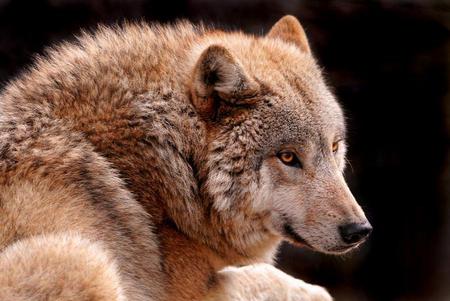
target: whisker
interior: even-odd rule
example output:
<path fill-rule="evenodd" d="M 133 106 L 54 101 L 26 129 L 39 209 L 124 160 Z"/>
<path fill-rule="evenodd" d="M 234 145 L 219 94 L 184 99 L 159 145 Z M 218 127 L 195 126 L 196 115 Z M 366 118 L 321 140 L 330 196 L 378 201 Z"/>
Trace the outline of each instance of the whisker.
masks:
<path fill-rule="evenodd" d="M 349 159 L 348 158 L 344 158 L 347 163 L 350 167 L 352 174 L 354 171 L 354 169 Z"/>

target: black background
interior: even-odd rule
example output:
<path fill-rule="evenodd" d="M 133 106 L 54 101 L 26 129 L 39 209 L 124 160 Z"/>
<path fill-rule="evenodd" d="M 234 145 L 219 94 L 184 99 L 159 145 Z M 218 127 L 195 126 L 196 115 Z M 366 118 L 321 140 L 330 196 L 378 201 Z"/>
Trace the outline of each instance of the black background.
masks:
<path fill-rule="evenodd" d="M 41 53 L 44 47 L 64 39 L 69 40 L 83 28 L 92 28 L 100 22 L 108 24 L 128 19 L 167 22 L 180 18 L 214 23 L 225 29 L 243 29 L 248 32 L 260 34 L 266 32 L 275 21 L 285 14 L 292 14 L 298 17 L 305 28 L 315 55 L 324 68 L 329 82 L 334 88 L 348 116 L 350 152 L 347 178 L 355 195 L 365 210 L 374 227 L 374 231 L 368 243 L 352 254 L 341 257 L 334 257 L 283 246 L 278 262 L 281 268 L 304 280 L 325 285 L 338 301 L 367 300 L 450 300 L 450 147 L 450 95 L 448 90 L 450 59 L 450 3 L 445 1 L 396 1 L 392 0 L 376 1 L 224 0 L 126 1 L 48 0 L 18 1 L 0 0 L 0 88 L 30 63 L 34 54 Z"/>

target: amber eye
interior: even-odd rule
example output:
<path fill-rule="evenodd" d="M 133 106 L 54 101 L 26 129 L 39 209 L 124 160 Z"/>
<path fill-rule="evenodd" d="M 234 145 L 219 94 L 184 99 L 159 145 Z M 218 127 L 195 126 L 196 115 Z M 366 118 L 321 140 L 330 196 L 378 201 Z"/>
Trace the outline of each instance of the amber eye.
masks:
<path fill-rule="evenodd" d="M 339 147 L 339 141 L 337 141 L 332 144 L 332 149 L 333 153 L 336 153 L 338 151 Z"/>
<path fill-rule="evenodd" d="M 279 153 L 278 153 L 277 157 L 286 165 L 294 167 L 301 167 L 301 164 L 296 154 L 290 151 L 283 151 Z"/>

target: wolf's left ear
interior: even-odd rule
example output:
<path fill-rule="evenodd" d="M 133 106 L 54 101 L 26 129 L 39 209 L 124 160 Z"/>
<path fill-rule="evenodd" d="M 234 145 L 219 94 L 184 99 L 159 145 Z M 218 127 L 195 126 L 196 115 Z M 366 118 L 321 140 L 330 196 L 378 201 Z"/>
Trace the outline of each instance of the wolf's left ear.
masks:
<path fill-rule="evenodd" d="M 215 119 L 220 103 L 224 102 L 228 105 L 233 106 L 247 104 L 251 103 L 259 90 L 259 85 L 252 79 L 248 76 L 243 68 L 239 63 L 225 47 L 218 45 L 211 45 L 202 53 L 195 66 L 192 81 L 191 91 L 193 104 L 201 115 L 210 119 Z"/>
<path fill-rule="evenodd" d="M 285 15 L 287 16 L 282 17 L 279 21 L 274 24 L 270 31 L 267 35 L 267 37 L 280 39 L 286 42 L 293 43 L 303 51 L 307 53 L 311 52 L 309 44 L 304 30 L 302 26 L 296 17 L 289 15 Z"/>

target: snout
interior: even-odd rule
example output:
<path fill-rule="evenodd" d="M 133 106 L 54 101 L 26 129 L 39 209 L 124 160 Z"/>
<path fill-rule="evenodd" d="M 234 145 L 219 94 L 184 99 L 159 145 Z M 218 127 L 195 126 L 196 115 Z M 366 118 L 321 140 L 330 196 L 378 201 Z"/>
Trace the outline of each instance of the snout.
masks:
<path fill-rule="evenodd" d="M 339 226 L 339 232 L 342 239 L 346 244 L 353 245 L 357 244 L 363 241 L 369 236 L 373 229 L 370 223 L 368 221 L 364 223 L 352 223 L 346 224 Z"/>

